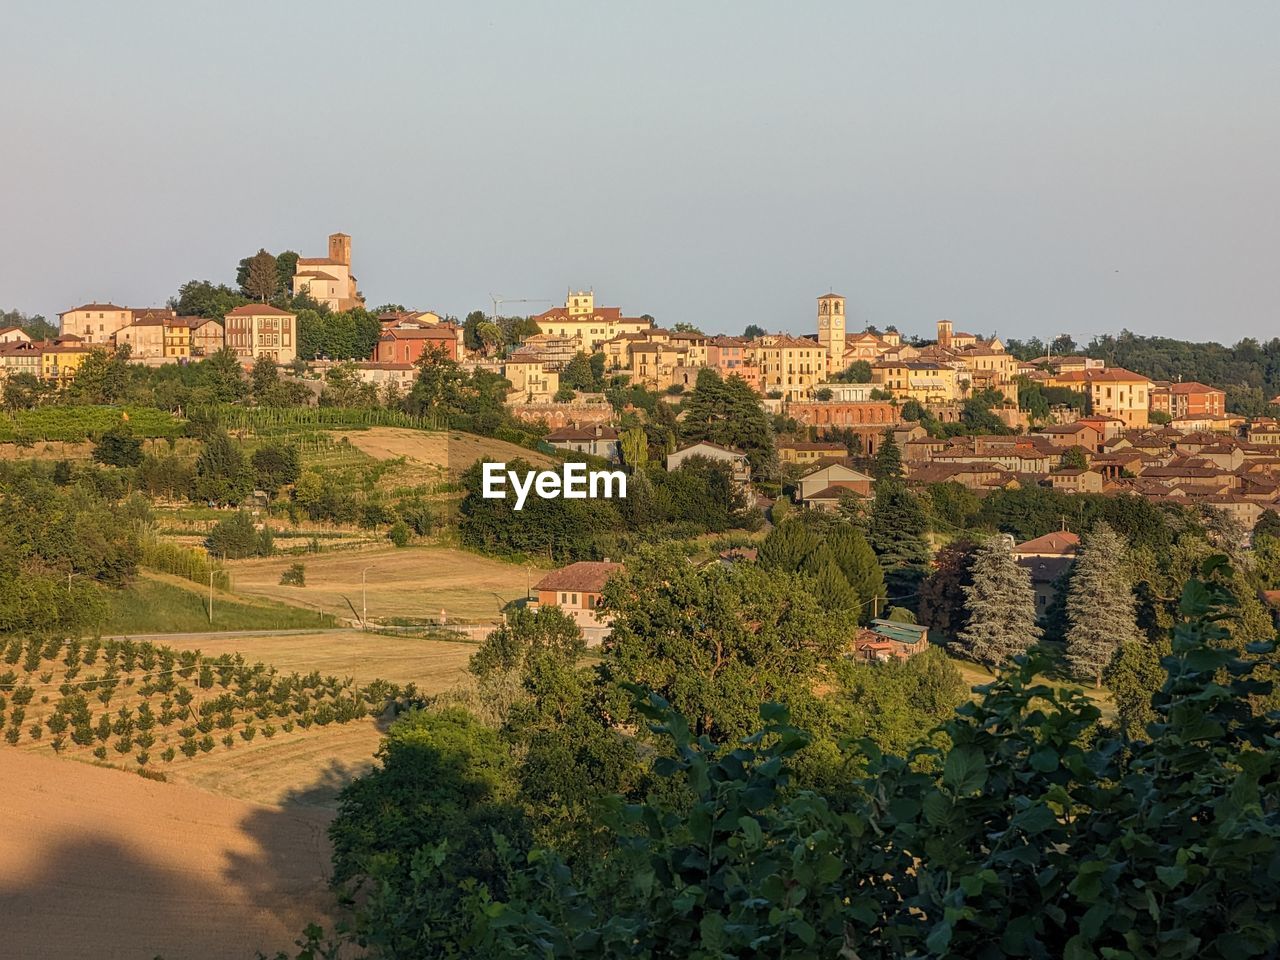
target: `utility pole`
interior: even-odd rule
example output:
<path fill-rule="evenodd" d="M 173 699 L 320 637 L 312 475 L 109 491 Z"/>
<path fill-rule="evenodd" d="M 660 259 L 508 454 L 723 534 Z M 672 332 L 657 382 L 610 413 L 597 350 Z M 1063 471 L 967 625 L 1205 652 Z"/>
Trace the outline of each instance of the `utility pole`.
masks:
<path fill-rule="evenodd" d="M 361 570 L 362 580 L 362 602 L 361 625 L 362 631 L 367 631 L 367 593 L 366 586 L 367 582 L 366 577 L 368 571 L 372 567 L 367 567 Z"/>

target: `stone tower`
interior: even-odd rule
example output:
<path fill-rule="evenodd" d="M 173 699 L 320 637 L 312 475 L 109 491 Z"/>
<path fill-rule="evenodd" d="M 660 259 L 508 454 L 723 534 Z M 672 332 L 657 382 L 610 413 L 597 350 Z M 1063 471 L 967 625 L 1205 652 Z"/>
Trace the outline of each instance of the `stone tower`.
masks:
<path fill-rule="evenodd" d="M 341 233 L 336 233 L 329 236 L 329 260 L 351 267 L 351 236 Z"/>
<path fill-rule="evenodd" d="M 939 320 L 937 323 L 937 345 L 945 349 L 951 348 L 952 343 L 953 325 L 951 320 Z"/>
<path fill-rule="evenodd" d="M 845 298 L 833 292 L 818 298 L 818 343 L 826 349 L 827 357 L 827 371 L 829 375 L 841 372 L 844 368 L 844 357 L 846 346 L 846 331 Z"/>

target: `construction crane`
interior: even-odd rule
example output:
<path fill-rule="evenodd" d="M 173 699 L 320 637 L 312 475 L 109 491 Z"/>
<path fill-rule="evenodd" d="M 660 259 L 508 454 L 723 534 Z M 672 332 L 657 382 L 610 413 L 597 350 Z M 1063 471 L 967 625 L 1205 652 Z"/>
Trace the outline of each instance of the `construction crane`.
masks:
<path fill-rule="evenodd" d="M 491 300 L 493 304 L 493 319 L 496 323 L 500 316 L 499 311 L 501 305 L 508 302 L 515 303 L 531 303 L 548 304 L 557 302 L 549 299 L 517 298 L 507 298 L 491 294 Z"/>

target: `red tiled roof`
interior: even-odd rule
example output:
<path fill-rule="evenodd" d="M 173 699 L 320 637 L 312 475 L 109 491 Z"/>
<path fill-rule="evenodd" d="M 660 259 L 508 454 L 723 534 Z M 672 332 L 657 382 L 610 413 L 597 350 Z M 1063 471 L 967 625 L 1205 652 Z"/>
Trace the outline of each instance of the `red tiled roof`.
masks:
<path fill-rule="evenodd" d="M 609 578 L 624 567 L 621 563 L 587 561 L 574 563 L 549 573 L 534 585 L 535 590 L 544 591 L 572 591 L 588 593 L 599 593 Z"/>
<path fill-rule="evenodd" d="M 1015 553 L 1035 554 L 1040 553 L 1064 555 L 1074 553 L 1080 546 L 1080 536 L 1069 531 L 1056 531 L 1017 545 L 1013 548 Z"/>
<path fill-rule="evenodd" d="M 297 314 L 266 304 L 247 304 L 235 308 L 229 311 L 225 316 L 286 316 L 293 317 Z"/>

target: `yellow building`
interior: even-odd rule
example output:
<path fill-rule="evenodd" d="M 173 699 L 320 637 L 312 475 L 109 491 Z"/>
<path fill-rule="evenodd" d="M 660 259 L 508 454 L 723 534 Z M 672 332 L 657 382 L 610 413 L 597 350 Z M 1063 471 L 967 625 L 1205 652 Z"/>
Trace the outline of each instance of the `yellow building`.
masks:
<path fill-rule="evenodd" d="M 333 311 L 338 312 L 364 306 L 364 299 L 357 288 L 356 278 L 351 274 L 351 237 L 342 233 L 336 233 L 329 236 L 329 256 L 321 258 L 299 258 L 292 282 L 293 294 L 297 296 L 304 293 Z"/>
<path fill-rule="evenodd" d="M 581 352 L 596 353 L 605 342 L 627 333 L 641 333 L 653 327 L 652 320 L 640 317 L 623 317 L 619 307 L 596 307 L 593 291 L 570 291 L 567 296 L 565 306 L 552 308 L 532 318 L 542 333 L 578 339 Z"/>
<path fill-rule="evenodd" d="M 521 347 L 508 357 L 503 366 L 503 376 L 512 384 L 507 398 L 509 403 L 551 403 L 560 387 L 560 373 L 553 365 L 546 363 L 537 352 Z"/>
<path fill-rule="evenodd" d="M 828 365 L 827 349 L 816 341 L 784 334 L 769 334 L 752 341 L 752 353 L 761 373 L 762 388 L 766 396 L 777 393 L 785 400 L 792 401 L 809 399 L 816 384 L 826 380 Z"/>
<path fill-rule="evenodd" d="M 117 306 L 110 303 L 88 303 L 59 314 L 60 320 L 60 336 L 73 335 L 90 344 L 110 344 L 115 333 L 122 328 L 133 322 L 136 311 L 130 308 Z"/>
<path fill-rule="evenodd" d="M 145 316 L 134 320 L 131 324 L 117 331 L 115 337 L 116 345 L 129 345 L 131 360 L 151 364 L 184 361 L 192 356 L 192 327 L 189 321 L 171 316 Z"/>
<path fill-rule="evenodd" d="M 297 343 L 296 314 L 266 304 L 249 304 L 234 309 L 225 316 L 225 345 L 233 350 L 243 363 L 250 363 L 260 357 L 268 357 L 281 364 L 292 362 L 297 356 Z"/>
<path fill-rule="evenodd" d="M 846 330 L 845 297 L 830 293 L 818 298 L 818 313 L 817 318 L 818 342 L 827 352 L 827 375 L 832 376 L 843 371 L 849 365 L 845 362 L 846 346 Z"/>
<path fill-rule="evenodd" d="M 961 399 L 960 373 L 953 367 L 932 361 L 911 360 L 907 361 L 882 361 L 872 366 L 872 382 L 899 399 L 914 399 L 921 403 L 943 403 Z"/>
<path fill-rule="evenodd" d="M 1146 377 L 1123 368 L 1074 370 L 1051 375 L 1045 382 L 1048 386 L 1067 388 L 1085 393 L 1088 400 L 1090 414 L 1108 416 L 1121 420 L 1130 428 L 1145 427 L 1149 425 L 1149 411 L 1152 382 Z"/>
<path fill-rule="evenodd" d="M 41 378 L 47 381 L 64 384 L 74 378 L 79 367 L 94 350 L 106 350 L 102 345 L 95 346 L 73 339 L 60 339 L 54 341 L 36 344 L 41 354 Z"/>

